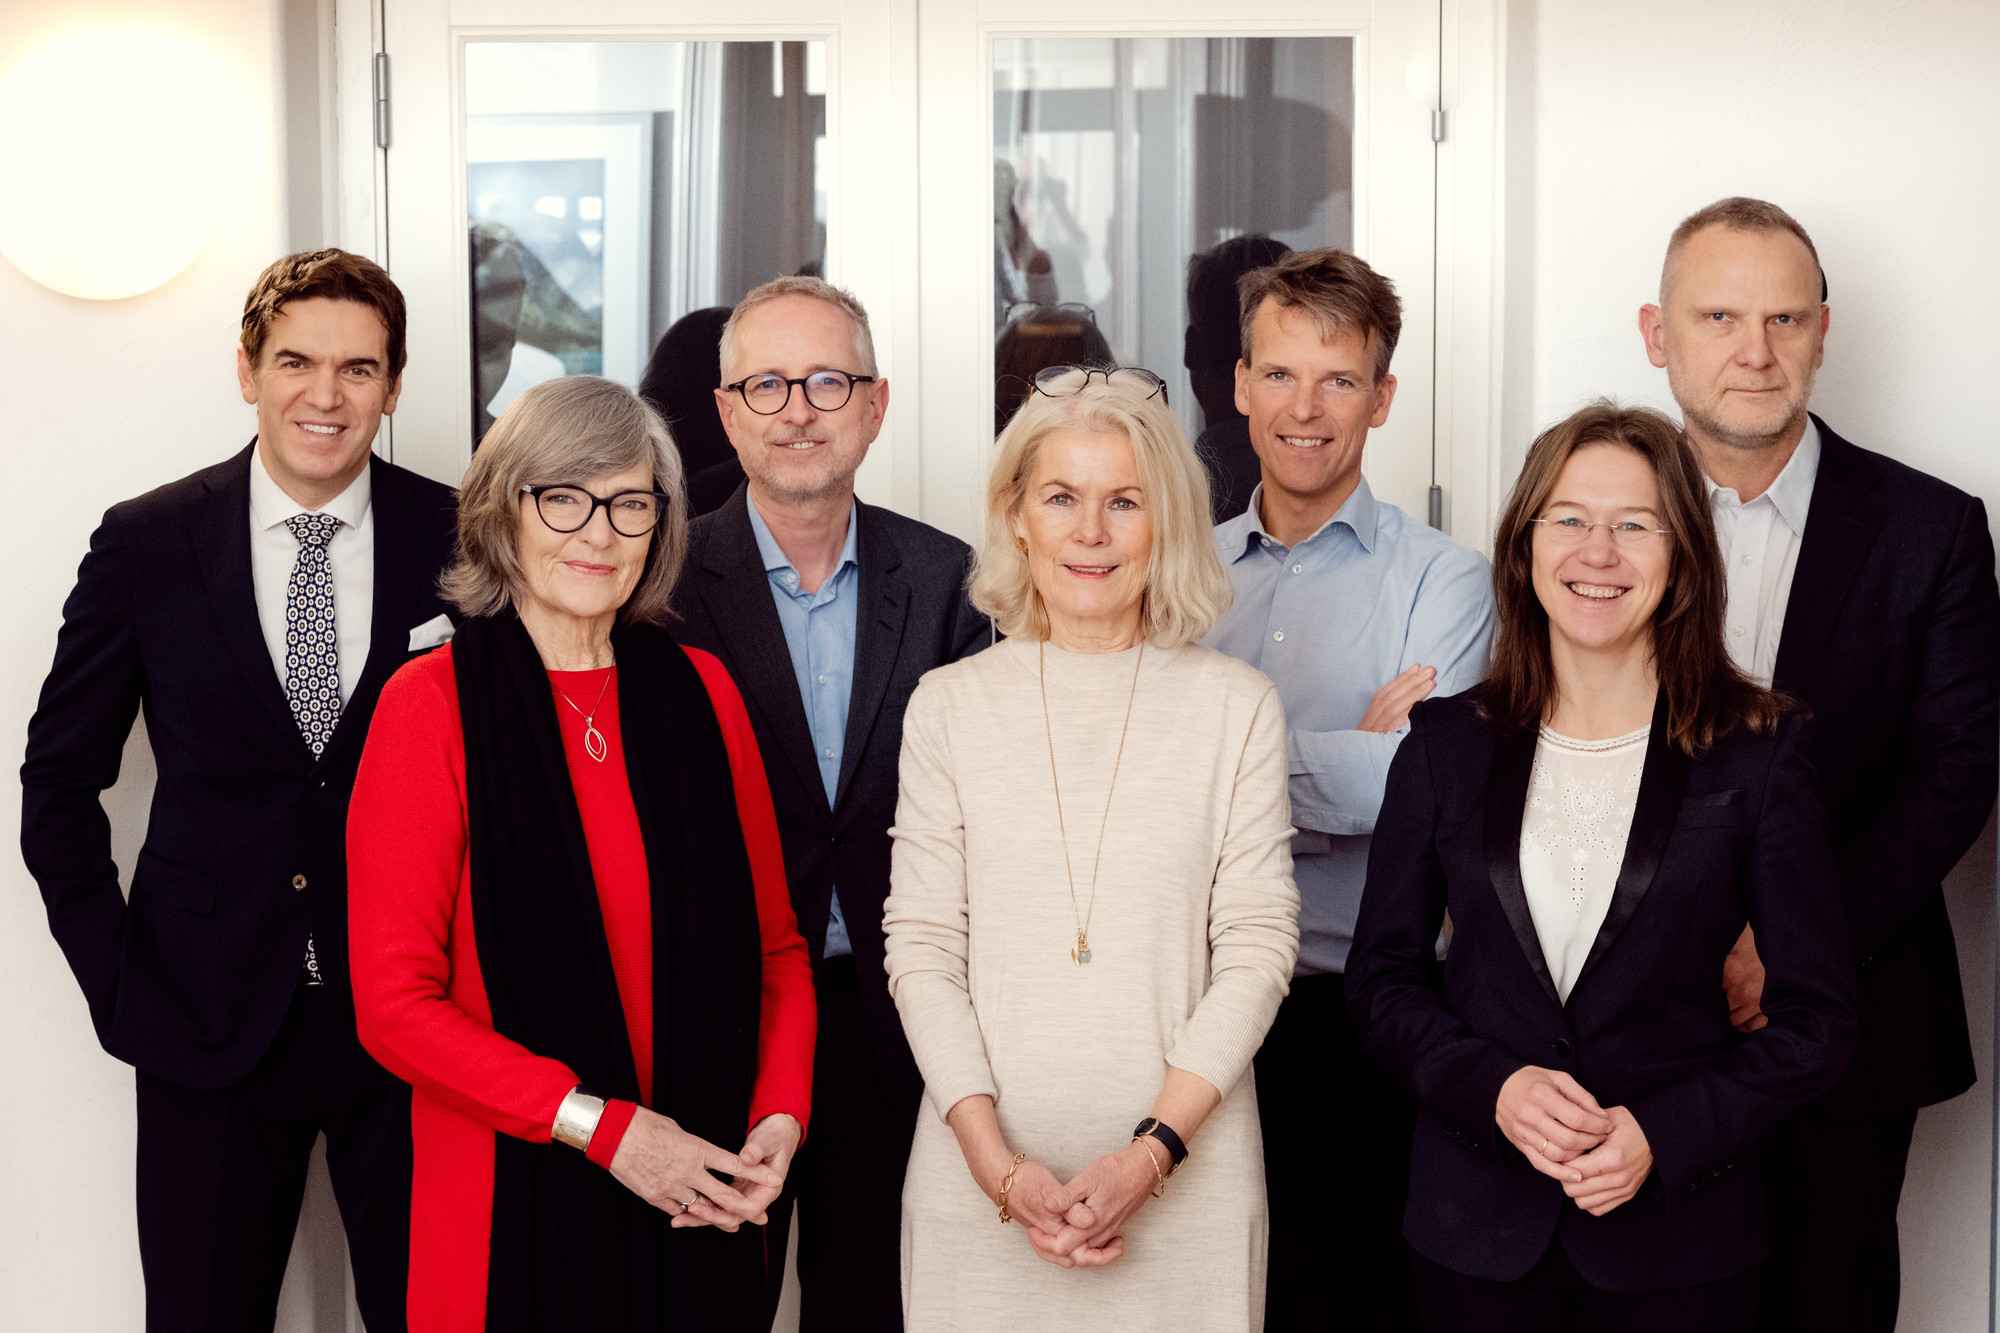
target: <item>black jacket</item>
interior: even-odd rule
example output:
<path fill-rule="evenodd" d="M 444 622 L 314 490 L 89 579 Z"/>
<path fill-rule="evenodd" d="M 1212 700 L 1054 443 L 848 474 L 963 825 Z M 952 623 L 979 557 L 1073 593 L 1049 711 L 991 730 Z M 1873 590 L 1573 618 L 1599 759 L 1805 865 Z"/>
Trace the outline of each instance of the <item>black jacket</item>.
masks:
<path fill-rule="evenodd" d="M 1565 1005 L 1557 999 L 1519 876 L 1519 841 L 1536 735 L 1501 736 L 1476 714 L 1476 691 L 1418 705 L 1388 777 L 1345 984 L 1364 1052 L 1397 1076 L 1420 1104 L 1404 1233 L 1420 1253 L 1458 1272 L 1504 1282 L 1526 1275 L 1557 1233 L 1580 1275 L 1599 1289 L 1647 1292 L 1722 1279 L 1757 1263 L 1766 1252 L 1761 1181 L 1752 1148 L 1759 1136 L 1832 1085 L 1853 1046 L 1855 983 L 1835 871 L 1799 716 L 1765 736 L 1738 731 L 1693 763 L 1671 746 L 1657 717 L 1610 911 Z M 1605 1106 L 1628 1106 L 1653 1150 L 1656 1171 L 1636 1197 L 1600 1219 L 1586 1214 L 1504 1140 L 1494 1121 L 1501 1083 L 1529 1064 L 1568 1071 Z M 1746 1039 L 1733 1032 L 1721 984 L 1722 963 L 1746 922 L 1754 926 L 1767 968 L 1766 1027 Z M 1448 910 L 1453 929 L 1445 963 L 1434 962 L 1435 943 Z"/>
<path fill-rule="evenodd" d="M 1773 683 L 1804 701 L 1812 716 L 1810 751 L 1826 803 L 1860 979 L 1860 1040 L 1848 1071 L 1822 1104 L 1836 1114 L 1862 1114 L 1929 1105 L 1964 1092 L 1976 1080 L 1954 942 L 1941 884 L 1981 832 L 1995 801 L 2000 717 L 2000 603 L 1986 511 L 1981 501 L 1937 479 L 1847 442 L 1820 421 L 1822 453 L 1783 627 Z"/>
<path fill-rule="evenodd" d="M 791 899 L 817 975 L 836 885 L 861 982 L 862 999 L 880 1068 L 913 1121 L 923 1086 L 886 984 L 882 914 L 888 887 L 904 708 L 923 673 L 974 652 L 991 642 L 991 624 L 965 600 L 971 550 L 952 536 L 885 509 L 857 502 L 858 610 L 853 683 L 836 797 L 829 807 L 791 658 L 747 509 L 747 491 L 740 487 L 719 509 L 694 521 L 685 567 L 673 596 L 678 639 L 719 656 L 744 695 L 774 797 Z"/>
<path fill-rule="evenodd" d="M 288 1009 L 310 935 L 329 991 L 349 998 L 345 837 L 348 803 L 366 731 L 382 686 L 406 660 L 410 630 L 446 611 L 435 586 L 452 549 L 456 511 L 450 489 L 375 458 L 371 462 L 374 581 L 369 657 L 330 742 L 316 761 L 295 722 L 260 628 L 252 582 L 248 503 L 253 443 L 234 458 L 110 508 L 94 535 L 65 608 L 54 661 L 29 728 L 24 767 L 21 849 L 44 897 L 52 931 L 80 982 L 102 1045 L 117 1058 L 184 1086 L 214 1089 L 238 1081 L 262 1058 Z M 121 893 L 101 792 L 116 782 L 127 735 L 141 706 L 157 773 L 146 837 L 131 876 L 130 904 Z"/>

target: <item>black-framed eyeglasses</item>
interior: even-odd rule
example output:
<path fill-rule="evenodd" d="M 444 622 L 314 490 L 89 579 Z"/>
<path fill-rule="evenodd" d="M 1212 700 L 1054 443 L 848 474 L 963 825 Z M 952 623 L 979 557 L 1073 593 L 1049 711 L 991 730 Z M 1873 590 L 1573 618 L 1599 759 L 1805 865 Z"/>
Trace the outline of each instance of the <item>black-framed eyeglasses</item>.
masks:
<path fill-rule="evenodd" d="M 539 516 L 551 530 L 567 534 L 579 531 L 588 525 L 600 507 L 606 510 L 611 527 L 620 535 L 634 538 L 646 536 L 654 529 L 671 501 L 666 493 L 643 490 L 620 491 L 608 497 L 597 497 L 581 486 L 559 484 L 523 485 L 521 492 L 534 498 Z"/>
<path fill-rule="evenodd" d="M 724 392 L 737 392 L 751 411 L 761 415 L 773 415 L 783 410 L 789 402 L 794 386 L 802 388 L 807 402 L 815 410 L 826 412 L 838 411 L 850 401 L 855 385 L 876 382 L 877 376 L 852 374 L 828 368 L 802 378 L 788 378 L 772 374 L 754 375 L 724 386 Z"/>
<path fill-rule="evenodd" d="M 1034 390 L 1050 397 L 1072 396 L 1083 391 L 1094 378 L 1102 377 L 1109 387 L 1137 395 L 1144 400 L 1159 395 L 1165 404 L 1170 404 L 1166 382 L 1154 373 L 1141 367 L 1085 367 L 1064 365 L 1048 367 L 1038 372 L 1033 379 Z"/>

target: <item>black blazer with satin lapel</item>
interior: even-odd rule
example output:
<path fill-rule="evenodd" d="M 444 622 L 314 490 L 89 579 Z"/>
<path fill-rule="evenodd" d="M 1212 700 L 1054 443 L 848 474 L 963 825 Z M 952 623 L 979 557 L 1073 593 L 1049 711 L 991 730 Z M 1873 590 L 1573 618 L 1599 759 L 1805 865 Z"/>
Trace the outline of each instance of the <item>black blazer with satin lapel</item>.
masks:
<path fill-rule="evenodd" d="M 1748 1268 L 1766 1253 L 1761 1182 L 1751 1148 L 1762 1133 L 1832 1085 L 1853 1046 L 1854 979 L 1838 888 L 1801 717 L 1790 717 L 1773 735 L 1734 734 L 1692 763 L 1669 745 L 1656 717 L 1627 846 L 1606 920 L 1565 1005 L 1550 978 L 1520 880 L 1519 839 L 1536 736 L 1501 736 L 1477 715 L 1475 691 L 1418 705 L 1389 775 L 1345 984 L 1364 1052 L 1400 1079 L 1420 1104 L 1404 1233 L 1421 1254 L 1456 1271 L 1501 1282 L 1524 1277 L 1557 1234 L 1584 1279 L 1605 1290 L 1653 1291 L 1717 1280 Z M 1582 1212 L 1501 1137 L 1494 1120 L 1501 1084 L 1527 1064 L 1569 1072 L 1605 1106 L 1627 1105 L 1650 1142 L 1656 1171 L 1638 1196 L 1600 1219 Z M 1747 920 L 1755 928 L 1767 968 L 1766 1027 L 1747 1039 L 1733 1032 L 1721 988 L 1722 963 Z M 1433 947 L 1448 911 L 1453 929 L 1446 961 L 1437 964 Z"/>
<path fill-rule="evenodd" d="M 741 486 L 720 508 L 694 521 L 685 568 L 673 597 L 677 638 L 719 656 L 745 696 L 773 793 L 794 909 L 818 970 L 836 885 L 862 986 L 862 997 L 880 1067 L 913 1116 L 923 1086 L 886 985 L 881 918 L 887 893 L 904 708 L 922 674 L 987 646 L 992 627 L 965 599 L 971 549 L 955 538 L 886 509 L 857 503 L 858 604 L 856 658 L 842 763 L 834 801 L 829 807 L 784 634 L 747 510 L 747 490 Z"/>
<path fill-rule="evenodd" d="M 1860 977 L 1861 1038 L 1848 1072 L 1823 1103 L 1833 1112 L 1858 1114 L 1926 1106 L 1964 1092 L 1975 1079 L 1955 944 L 1940 882 L 1978 837 L 1994 804 L 2000 755 L 2000 590 L 1996 590 L 1993 546 L 1983 503 L 1943 482 L 1848 442 L 1820 422 L 1822 453 L 1783 627 L 1774 684 L 1804 700 L 1813 717 L 1811 754 L 1824 791 Z"/>
<path fill-rule="evenodd" d="M 94 535 L 65 608 L 54 661 L 30 726 L 23 769 L 22 849 L 44 897 L 53 932 L 80 982 L 103 1046 L 120 1059 L 187 1087 L 221 1087 L 242 1078 L 265 1052 L 289 1005 L 310 932 L 328 988 L 348 997 L 345 822 L 363 739 L 383 683 L 406 659 L 411 629 L 445 612 L 436 583 L 452 552 L 456 508 L 451 490 L 376 458 L 371 461 L 374 580 L 369 656 L 332 739 L 317 762 L 298 730 L 261 631 L 252 584 L 248 506 L 253 443 L 233 458 L 110 509 Z M 124 898 L 99 793 L 115 782 L 132 720 L 143 706 L 157 777 L 146 836 Z"/>

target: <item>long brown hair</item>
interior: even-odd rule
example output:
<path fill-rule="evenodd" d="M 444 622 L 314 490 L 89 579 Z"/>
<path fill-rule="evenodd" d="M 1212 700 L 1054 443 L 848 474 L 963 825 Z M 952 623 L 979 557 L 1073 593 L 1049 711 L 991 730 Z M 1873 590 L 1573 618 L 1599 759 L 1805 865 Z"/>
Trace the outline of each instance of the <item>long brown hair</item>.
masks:
<path fill-rule="evenodd" d="M 1539 726 L 1554 708 L 1557 692 L 1546 614 L 1532 583 L 1534 518 L 1541 516 L 1565 463 L 1581 449 L 1604 444 L 1627 448 L 1647 459 L 1656 474 L 1661 500 L 1660 520 L 1672 544 L 1669 586 L 1654 614 L 1651 645 L 1660 688 L 1666 698 L 1669 739 L 1686 754 L 1697 758 L 1739 726 L 1758 732 L 1771 731 L 1790 703 L 1746 678 L 1729 658 L 1723 637 L 1726 579 L 1699 461 L 1679 428 L 1659 412 L 1597 400 L 1541 434 L 1529 451 L 1496 532 L 1493 572 L 1499 626 L 1493 663 L 1479 703 L 1483 717 L 1505 732 Z"/>

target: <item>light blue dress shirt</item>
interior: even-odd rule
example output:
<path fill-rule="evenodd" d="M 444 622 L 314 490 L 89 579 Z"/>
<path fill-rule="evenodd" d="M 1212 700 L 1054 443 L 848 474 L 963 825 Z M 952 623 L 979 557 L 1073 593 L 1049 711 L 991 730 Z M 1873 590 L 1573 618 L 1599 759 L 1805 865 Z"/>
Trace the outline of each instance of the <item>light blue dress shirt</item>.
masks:
<path fill-rule="evenodd" d="M 829 806 L 833 803 L 837 789 L 854 674 L 858 618 L 857 527 L 852 509 L 839 564 L 815 593 L 802 591 L 798 574 L 751 501 L 746 506 L 790 654 Z M 831 904 L 823 957 L 831 957 L 853 953 L 836 892 Z"/>
<path fill-rule="evenodd" d="M 1462 692 L 1484 678 L 1494 607 L 1488 560 L 1373 497 L 1365 478 L 1332 518 L 1311 536 L 1288 549 L 1265 531 L 1259 516 L 1260 485 L 1246 512 L 1215 527 L 1217 546 L 1236 590 L 1232 608 L 1203 643 L 1262 670 L 1279 690 L 1286 716 L 1295 877 L 1301 899 L 1298 975 L 1344 971 L 1366 876 L 1368 852 L 1389 766 L 1407 727 L 1385 734 L 1356 730 L 1377 690 L 1412 664 L 1436 667 L 1435 698 Z"/>

